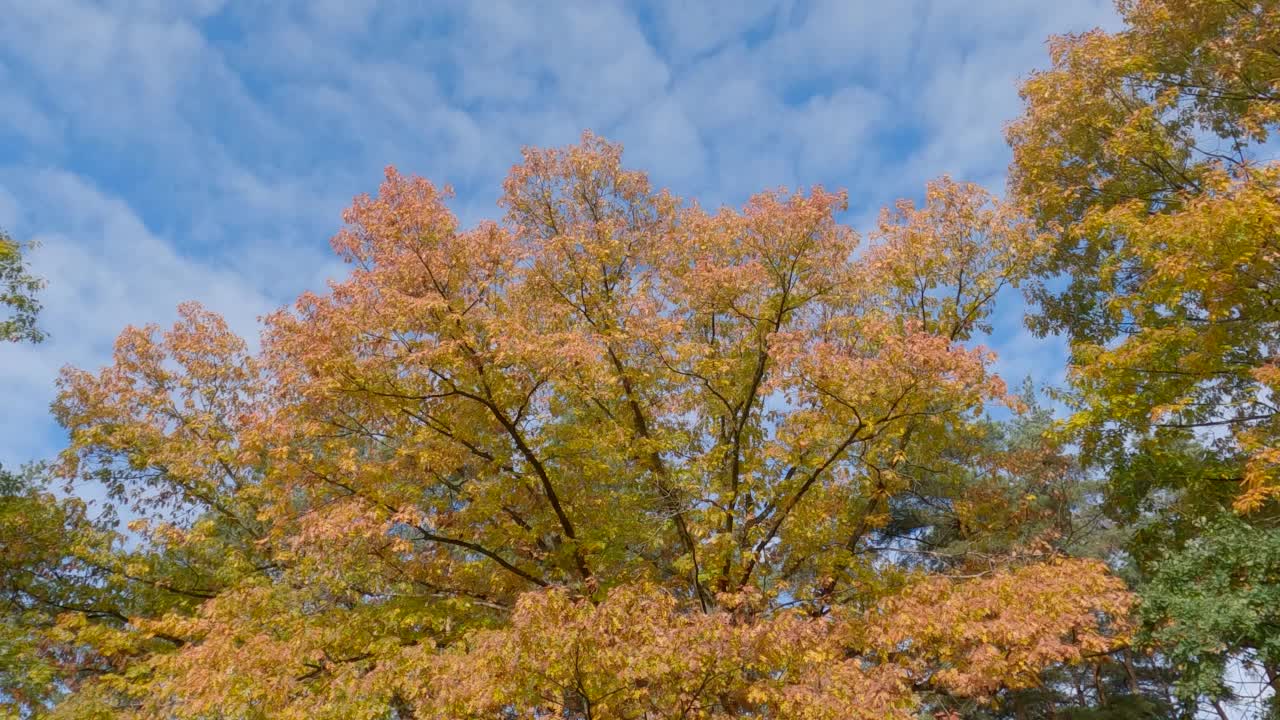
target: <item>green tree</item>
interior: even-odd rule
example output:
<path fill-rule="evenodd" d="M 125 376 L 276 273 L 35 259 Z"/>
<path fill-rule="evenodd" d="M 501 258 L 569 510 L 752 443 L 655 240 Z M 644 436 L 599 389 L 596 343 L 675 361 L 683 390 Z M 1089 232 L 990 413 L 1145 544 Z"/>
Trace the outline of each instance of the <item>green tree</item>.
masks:
<path fill-rule="evenodd" d="M 1157 562 L 1151 582 L 1144 588 L 1141 615 L 1145 623 L 1142 639 L 1160 650 L 1178 670 L 1177 693 L 1188 701 L 1203 696 L 1233 700 L 1252 688 L 1234 687 L 1222 680 L 1230 663 L 1239 663 L 1262 679 L 1263 686 L 1272 689 L 1271 717 L 1280 717 L 1280 528 L 1258 527 L 1234 518 L 1222 518 L 1206 524 L 1199 535 L 1182 549 Z"/>
<path fill-rule="evenodd" d="M 0 341 L 9 342 L 31 341 L 38 342 L 44 338 L 44 333 L 37 327 L 37 316 L 41 306 L 36 296 L 37 292 L 44 286 L 44 281 L 32 275 L 25 261 L 23 253 L 31 245 L 24 246 L 0 230 L 0 306 L 8 311 L 8 317 L 0 317 Z"/>

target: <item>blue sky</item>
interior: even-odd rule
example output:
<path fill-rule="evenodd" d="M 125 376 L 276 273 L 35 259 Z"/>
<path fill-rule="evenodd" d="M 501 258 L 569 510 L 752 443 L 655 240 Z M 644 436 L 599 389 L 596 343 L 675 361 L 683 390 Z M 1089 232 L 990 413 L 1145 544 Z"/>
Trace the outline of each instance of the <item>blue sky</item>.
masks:
<path fill-rule="evenodd" d="M 1001 189 L 1008 158 L 1001 127 L 1018 113 L 1017 79 L 1047 62 L 1044 40 L 1053 33 L 1116 25 L 1108 0 L 878 0 L 686 2 L 519 2 L 425 3 L 330 0 L 302 2 L 0 0 L 0 228 L 42 243 L 32 262 L 47 281 L 44 323 L 52 338 L 39 346 L 0 346 L 0 463 L 10 466 L 56 453 L 63 435 L 47 415 L 56 371 L 65 364 L 95 368 L 106 362 L 113 338 L 124 325 L 171 321 L 176 303 L 193 298 L 226 315 L 239 332 L 256 337 L 256 317 L 344 271 L 327 246 L 352 195 L 375 190 L 385 164 L 456 187 L 455 209 L 467 223 L 495 214 L 499 182 L 523 146 L 573 143 L 584 128 L 625 143 L 627 164 L 650 171 L 655 182 L 709 205 L 739 202 L 764 187 L 824 185 L 850 189 L 849 223 L 865 229 L 882 204 L 921 192 L 925 180 L 943 173 Z M 1020 328 L 1020 299 L 1005 298 L 992 342 L 1011 381 L 1030 373 L 1051 380 L 1061 363 L 1060 345 L 1032 338 Z"/>

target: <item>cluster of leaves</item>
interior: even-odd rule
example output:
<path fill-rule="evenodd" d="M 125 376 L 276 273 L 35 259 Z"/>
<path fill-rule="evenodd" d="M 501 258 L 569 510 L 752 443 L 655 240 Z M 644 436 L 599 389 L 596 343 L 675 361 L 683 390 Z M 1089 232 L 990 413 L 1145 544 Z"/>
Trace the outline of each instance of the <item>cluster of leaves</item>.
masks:
<path fill-rule="evenodd" d="M 30 273 L 23 256 L 24 246 L 0 230 L 0 307 L 7 311 L 7 317 L 0 318 L 0 342 L 40 341 L 45 337 L 35 322 L 41 306 L 35 294 L 43 287 L 44 281 Z"/>
<path fill-rule="evenodd" d="M 1143 594 L 1144 640 L 1164 652 L 1179 671 L 1178 688 L 1183 695 L 1191 697 L 1208 696 L 1230 699 L 1251 689 L 1223 682 L 1229 665 L 1236 662 L 1260 676 L 1263 687 L 1280 685 L 1275 669 L 1280 666 L 1280 530 L 1259 528 L 1235 518 L 1220 518 L 1207 525 L 1185 550 L 1159 563 Z"/>

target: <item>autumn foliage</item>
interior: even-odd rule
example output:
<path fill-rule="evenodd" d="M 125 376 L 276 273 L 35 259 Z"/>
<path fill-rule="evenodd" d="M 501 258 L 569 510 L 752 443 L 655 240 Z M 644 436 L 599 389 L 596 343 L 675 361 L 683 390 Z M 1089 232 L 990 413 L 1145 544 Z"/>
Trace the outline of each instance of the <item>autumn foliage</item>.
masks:
<path fill-rule="evenodd" d="M 1235 437 L 1231 451 L 1247 456 L 1233 488 L 1237 510 L 1255 512 L 1279 495 L 1276 412 L 1269 401 L 1277 386 L 1274 292 L 1277 269 L 1276 227 L 1280 222 L 1280 171 L 1266 145 L 1280 118 L 1280 9 L 1275 2 L 1239 3 L 1210 0 L 1124 0 L 1117 5 L 1132 26 L 1124 33 L 1091 32 L 1052 41 L 1053 69 L 1034 75 L 1022 89 L 1028 110 L 1008 131 L 1014 154 L 1010 187 L 1043 232 L 1033 269 L 1039 276 L 1068 276 L 1071 280 L 1063 292 L 1039 285 L 1033 293 L 1042 308 L 1035 327 L 1070 335 L 1081 411 L 1076 418 L 1090 451 L 1114 452 L 1125 442 L 1141 437 L 1159 444 L 1197 429 L 1220 428 Z"/>
<path fill-rule="evenodd" d="M 1106 655 L 1124 643 L 1131 600 L 1102 564 L 1036 554 L 955 567 L 957 578 L 927 573 L 929 566 L 883 563 L 888 550 L 868 545 L 921 465 L 938 472 L 973 460 L 946 451 L 981 430 L 987 404 L 1011 402 L 986 350 L 970 344 L 1002 287 L 1020 280 L 1016 252 L 1029 237 L 1026 225 L 979 187 L 943 179 L 930 185 L 923 205 L 899 203 L 865 242 L 836 216 L 847 204 L 843 193 L 770 191 L 714 213 L 651 187 L 644 174 L 623 167 L 620 148 L 589 135 L 569 149 L 527 150 L 504 184 L 503 219 L 464 230 L 446 206 L 448 192 L 390 169 L 376 197 L 358 197 L 333 245 L 354 268 L 348 278 L 267 318 L 261 352 L 250 353 L 217 316 L 191 305 L 172 329 L 134 328 L 120 336 L 113 365 L 98 373 L 68 370 L 55 411 L 73 437 L 58 472 L 103 480 L 143 518 L 132 526 L 147 541 L 116 570 L 158 591 L 110 625 L 64 615 L 57 631 L 88 645 L 109 668 L 83 681 L 57 712 L 78 718 L 103 713 L 142 717 L 482 717 L 560 713 L 590 717 L 912 717 L 927 695 L 989 701 L 1004 689 L 1034 686 L 1045 667 Z"/>

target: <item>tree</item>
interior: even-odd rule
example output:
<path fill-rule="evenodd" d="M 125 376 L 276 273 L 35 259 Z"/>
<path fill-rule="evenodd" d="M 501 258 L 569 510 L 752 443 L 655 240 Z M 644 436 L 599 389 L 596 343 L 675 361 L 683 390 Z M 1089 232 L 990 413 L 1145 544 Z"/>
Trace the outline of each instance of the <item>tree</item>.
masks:
<path fill-rule="evenodd" d="M 35 295 L 43 286 L 43 281 L 30 274 L 23 257 L 23 246 L 0 230 L 0 305 L 9 310 L 9 316 L 0 320 L 0 341 L 11 342 L 29 341 L 38 342 L 45 336 L 37 327 L 36 318 L 41 306 Z"/>
<path fill-rule="evenodd" d="M 1280 6 L 1273 2 L 1237 3 L 1209 0 L 1124 0 L 1117 5 L 1130 27 L 1114 35 L 1098 31 L 1052 41 L 1053 69 L 1033 75 L 1023 88 L 1027 112 L 1008 132 L 1015 154 L 1010 184 L 1020 204 L 1036 221 L 1044 242 L 1036 271 L 1042 277 L 1066 276 L 1065 289 L 1046 282 L 1030 286 L 1039 305 L 1038 330 L 1066 332 L 1072 341 L 1073 378 L 1082 410 L 1076 419 L 1091 450 L 1123 452 L 1123 442 L 1178 442 L 1202 428 L 1223 428 L 1230 436 L 1214 450 L 1238 460 L 1236 477 L 1180 479 L 1198 487 L 1195 494 L 1214 493 L 1213 481 L 1234 490 L 1239 510 L 1259 510 L 1275 493 L 1273 451 L 1277 413 L 1268 401 L 1274 388 L 1277 316 L 1272 297 L 1277 277 L 1275 229 L 1280 221 L 1280 169 L 1261 147 L 1280 120 Z"/>
<path fill-rule="evenodd" d="M 0 562 L 0 595 L 6 606 L 0 617 L 0 713 L 7 717 L 33 711 L 56 695 L 57 667 L 41 651 L 41 628 L 50 625 L 50 616 L 34 609 L 12 590 L 28 584 L 30 577 L 52 557 L 61 558 L 62 543 L 46 532 L 52 527 L 60 529 L 64 516 L 49 516 L 47 507 L 35 497 L 28 474 L 15 474 L 0 467 L 0 546 L 6 550 Z M 0 320 L 0 342 L 39 342 L 44 336 L 35 324 L 40 305 L 34 294 L 44 285 L 42 281 L 29 274 L 22 256 L 23 247 L 0 230 L 0 305 L 11 311 L 10 317 Z"/>
<path fill-rule="evenodd" d="M 1030 297 L 1039 307 L 1032 326 L 1043 333 L 1062 332 L 1071 341 L 1070 389 L 1062 396 L 1075 411 L 1065 425 L 1066 437 L 1080 444 L 1084 462 L 1109 478 L 1107 509 L 1116 521 L 1133 529 L 1133 539 L 1123 547 L 1144 600 L 1145 637 L 1155 654 L 1176 664 L 1181 694 L 1228 716 L 1219 701 L 1231 696 L 1220 675 L 1229 662 L 1259 662 L 1274 677 L 1273 625 L 1247 630 L 1234 606 L 1244 596 L 1271 597 L 1279 581 L 1240 556 L 1265 547 L 1280 518 L 1280 411 L 1275 404 L 1280 353 L 1280 253 L 1280 168 L 1268 146 L 1280 122 L 1280 3 L 1206 0 L 1121 0 L 1116 5 L 1127 26 L 1117 33 L 1095 31 L 1051 40 L 1052 68 L 1032 75 L 1022 89 L 1026 112 L 1008 129 L 1015 156 L 1010 179 L 1011 197 L 1037 226 Z M 1258 545 L 1227 547 L 1249 538 Z"/>
<path fill-rule="evenodd" d="M 48 527 L 61 531 L 61 519 L 45 517 L 43 504 L 32 500 L 26 478 L 0 469 L 0 535 L 5 551 L 2 565 L 5 611 L 0 618 L 0 688 L 4 688 L 0 700 L 0 717 L 16 716 L 39 707 L 56 693 L 54 686 L 59 673 L 55 664 L 40 654 L 40 630 L 53 623 L 50 616 L 36 611 L 18 593 L 10 591 L 21 585 L 25 587 L 34 569 L 46 564 L 48 555 L 58 555 L 61 543 L 47 532 Z"/>
<path fill-rule="evenodd" d="M 902 202 L 886 212 L 866 245 L 838 219 L 844 193 L 771 191 L 713 213 L 652 188 L 644 174 L 622 167 L 620 148 L 588 134 L 576 147 L 526 151 L 503 185 L 503 220 L 461 230 L 435 185 L 388 170 L 377 197 L 357 197 L 333 246 L 354 267 L 349 277 L 267 318 L 261 353 L 251 353 L 217 315 L 187 304 L 173 329 L 128 328 L 117 342 L 113 364 L 100 372 L 65 371 L 55 411 L 72 438 L 55 471 L 62 479 L 94 478 L 139 516 L 132 547 L 108 538 L 68 550 L 104 573 L 88 583 L 111 613 L 64 611 L 47 639 L 75 689 L 52 710 L 53 717 L 255 718 L 664 717 L 883 718 L 997 705 L 1063 667 L 1108 665 L 1127 644 L 1131 596 L 1100 560 L 1067 557 L 1052 540 L 1074 493 L 1037 501 L 1024 491 L 1063 482 L 1050 452 L 1001 441 L 982 413 L 990 402 L 1020 406 L 990 369 L 992 353 L 972 344 L 1000 289 L 1021 279 L 1028 227 L 981 188 L 944 179 L 929 185 L 923 205 Z M 953 552 L 912 552 L 912 540 L 964 543 Z M 963 504 L 974 487 L 991 499 Z M 1014 529 L 1023 514 L 1042 529 Z"/>
<path fill-rule="evenodd" d="M 1179 693 L 1190 700 L 1201 696 L 1235 698 L 1258 688 L 1233 687 L 1222 680 L 1230 663 L 1238 661 L 1261 678 L 1261 687 L 1280 692 L 1280 631 L 1280 582 L 1280 530 L 1254 528 L 1234 517 L 1215 520 L 1183 550 L 1160 563 L 1145 594 L 1141 612 L 1150 642 L 1160 648 L 1180 670 Z"/>

